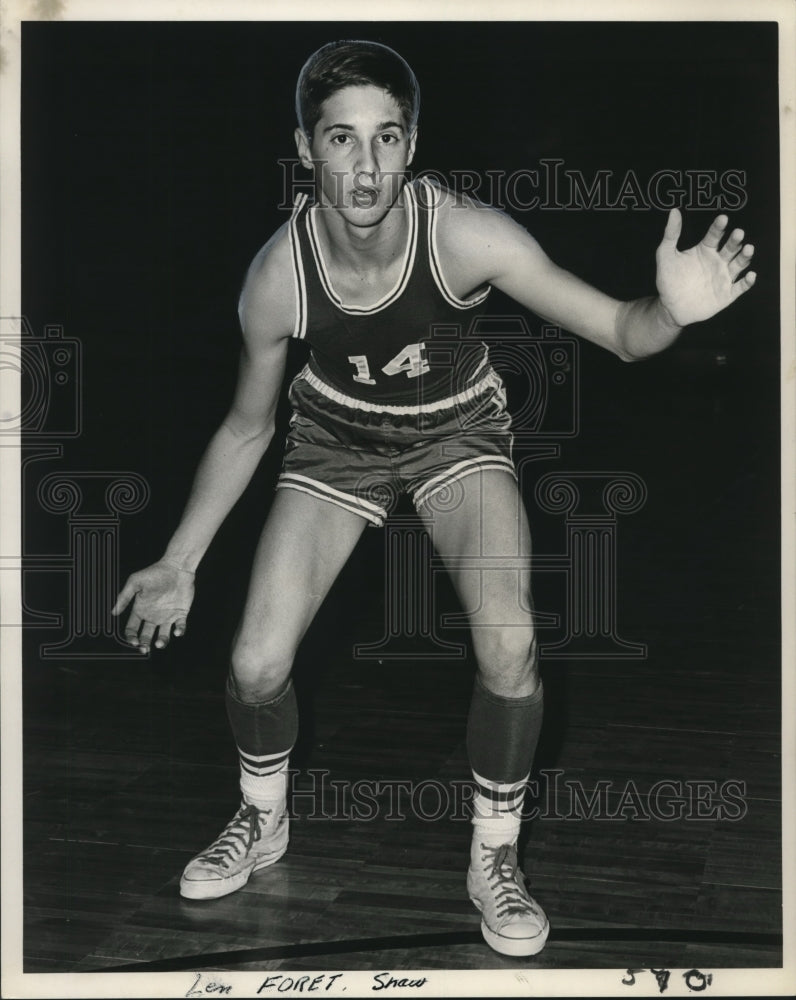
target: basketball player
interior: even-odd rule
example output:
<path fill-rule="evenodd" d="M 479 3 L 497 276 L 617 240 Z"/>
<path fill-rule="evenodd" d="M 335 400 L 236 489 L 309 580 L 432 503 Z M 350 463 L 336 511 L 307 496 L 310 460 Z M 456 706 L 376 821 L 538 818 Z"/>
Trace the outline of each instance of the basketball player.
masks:
<path fill-rule="evenodd" d="M 680 213 L 671 211 L 657 254 L 657 296 L 619 303 L 556 266 L 526 231 L 501 213 L 427 182 L 407 180 L 417 138 L 419 92 L 413 72 L 396 52 L 373 42 L 346 41 L 327 44 L 307 60 L 298 80 L 296 142 L 301 163 L 315 174 L 315 201 L 299 196 L 291 216 L 252 261 L 239 302 L 243 344 L 237 388 L 229 411 L 201 461 L 183 517 L 159 562 L 129 577 L 112 612 L 119 614 L 134 600 L 125 635 L 143 654 L 185 633 L 197 565 L 222 522 L 245 488 L 274 435 L 274 418 L 290 338 L 307 340 L 312 355 L 289 389 L 293 412 L 281 477 L 256 552 L 247 599 L 232 651 L 225 701 L 240 760 L 241 807 L 215 842 L 189 862 L 180 882 L 183 897 L 213 899 L 241 888 L 255 871 L 279 860 L 288 844 L 287 766 L 298 728 L 291 668 L 302 637 L 366 526 L 383 524 L 396 489 L 408 493 L 451 574 L 462 604 L 470 615 L 477 673 L 465 735 L 476 788 L 467 892 L 480 912 L 484 940 L 503 955 L 526 956 L 540 952 L 550 929 L 544 912 L 529 894 L 516 857 L 521 805 L 541 725 L 543 698 L 531 612 L 529 528 L 512 466 L 510 424 L 501 381 L 490 367 L 484 346 L 440 354 L 430 342 L 432 327 L 468 329 L 494 286 L 545 320 L 581 335 L 630 362 L 671 346 L 684 326 L 715 314 L 752 286 L 752 247 L 719 215 L 697 247 L 679 253 Z M 458 503 L 433 505 L 436 494 L 453 488 Z"/>

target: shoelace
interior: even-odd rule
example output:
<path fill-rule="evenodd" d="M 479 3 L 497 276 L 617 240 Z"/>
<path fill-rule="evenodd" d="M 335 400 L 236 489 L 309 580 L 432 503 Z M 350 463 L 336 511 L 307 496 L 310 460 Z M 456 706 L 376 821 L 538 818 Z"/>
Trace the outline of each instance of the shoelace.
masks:
<path fill-rule="evenodd" d="M 516 848 L 511 844 L 506 844 L 496 848 L 491 848 L 481 843 L 481 847 L 484 853 L 481 860 L 492 866 L 487 872 L 487 877 L 494 893 L 497 905 L 496 914 L 498 918 L 513 914 L 524 915 L 530 913 L 538 917 L 538 912 L 527 892 L 517 879 L 518 862 Z"/>
<path fill-rule="evenodd" d="M 222 833 L 206 852 L 197 859 L 214 864 L 221 864 L 226 867 L 242 853 L 247 854 L 255 842 L 261 839 L 262 834 L 259 818 L 260 814 L 267 815 L 272 810 L 259 810 L 252 804 L 241 807 Z"/>

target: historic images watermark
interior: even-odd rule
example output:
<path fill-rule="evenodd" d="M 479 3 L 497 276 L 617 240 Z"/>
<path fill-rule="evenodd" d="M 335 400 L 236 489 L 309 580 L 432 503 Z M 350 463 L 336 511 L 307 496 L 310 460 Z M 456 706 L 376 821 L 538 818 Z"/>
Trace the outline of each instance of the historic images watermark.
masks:
<path fill-rule="evenodd" d="M 512 170 L 492 169 L 481 171 L 462 169 L 443 172 L 430 169 L 402 175 L 414 179 L 425 178 L 460 197 L 474 200 L 505 211 L 596 211 L 705 210 L 727 212 L 741 210 L 747 203 L 747 171 L 741 168 L 670 167 L 657 169 L 646 175 L 632 168 L 619 172 L 605 168 L 589 171 L 568 165 L 561 158 L 541 158 L 536 166 Z M 296 157 L 278 160 L 281 173 L 281 210 L 291 210 L 299 193 L 313 196 L 314 182 Z M 354 175 L 354 189 L 361 195 L 373 190 L 373 176 L 363 171 Z M 343 204 L 349 173 L 330 171 L 338 179 L 339 201 Z M 380 184 L 386 175 L 380 174 Z"/>
<path fill-rule="evenodd" d="M 630 779 L 621 783 L 606 779 L 599 779 L 588 784 L 557 769 L 543 769 L 530 781 L 522 812 L 522 819 L 569 822 L 593 821 L 608 822 L 738 822 L 746 816 L 748 809 L 746 782 L 738 778 L 714 779 L 661 778 L 646 787 Z M 415 819 L 430 823 L 445 820 L 468 822 L 472 819 L 476 789 L 473 781 L 428 779 L 418 780 L 392 778 L 347 780 L 332 777 L 328 769 L 310 769 L 303 771 L 289 770 L 289 796 L 291 815 L 298 820 L 346 821 L 369 822 L 379 820 L 399 822 Z"/>
<path fill-rule="evenodd" d="M 63 327 L 52 323 L 37 333 L 25 317 L 4 317 L 0 319 L 0 371 L 2 378 L 19 380 L 19 409 L 3 413 L 0 422 L 0 447 L 16 448 L 20 455 L 20 474 L 23 496 L 23 545 L 20 557 L 0 553 L 0 571 L 22 574 L 22 621 L 5 621 L 3 625 L 51 630 L 54 640 L 38 647 L 41 659 L 132 659 L 138 652 L 125 643 L 110 610 L 119 587 L 120 533 L 123 518 L 140 512 L 149 501 L 150 487 L 142 475 L 128 470 L 62 469 L 65 447 L 83 433 L 83 344 L 79 338 L 67 336 Z M 32 541 L 26 528 L 34 499 L 39 510 L 63 520 L 62 545 L 56 550 L 42 550 Z M 65 589 L 57 610 L 37 608 L 28 600 L 28 584 L 37 575 L 60 575 Z M 56 470 L 43 473 L 41 468 L 57 462 Z"/>

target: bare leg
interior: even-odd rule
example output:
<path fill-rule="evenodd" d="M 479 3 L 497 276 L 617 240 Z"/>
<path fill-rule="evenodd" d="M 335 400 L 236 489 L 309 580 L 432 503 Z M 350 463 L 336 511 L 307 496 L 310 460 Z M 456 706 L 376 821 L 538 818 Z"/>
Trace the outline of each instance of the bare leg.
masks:
<path fill-rule="evenodd" d="M 367 523 L 363 518 L 332 504 L 295 490 L 279 489 L 259 542 L 253 565 L 251 580 L 243 615 L 234 642 L 232 654 L 232 678 L 237 696 L 244 702 L 258 702 L 270 698 L 284 686 L 290 674 L 297 647 L 340 571 L 350 556 Z"/>
<path fill-rule="evenodd" d="M 435 547 L 447 564 L 460 600 L 470 619 L 473 645 L 481 679 L 488 689 L 505 697 L 521 697 L 534 694 L 540 684 L 536 661 L 536 648 L 531 609 L 530 573 L 531 543 L 527 517 L 514 479 L 505 472 L 488 471 L 461 479 L 462 501 L 454 510 L 436 511 L 432 503 L 421 506 L 419 513 L 431 535 Z M 506 561 L 501 569 L 501 556 Z M 456 557 L 464 557 L 460 565 Z"/>

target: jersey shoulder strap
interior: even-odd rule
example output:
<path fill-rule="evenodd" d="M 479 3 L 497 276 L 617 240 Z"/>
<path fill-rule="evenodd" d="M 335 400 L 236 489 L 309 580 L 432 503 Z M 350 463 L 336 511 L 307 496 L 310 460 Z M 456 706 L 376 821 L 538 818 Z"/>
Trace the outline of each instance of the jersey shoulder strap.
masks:
<path fill-rule="evenodd" d="M 306 215 L 311 203 L 306 193 L 300 193 L 297 198 L 288 225 L 288 230 L 292 262 L 294 290 L 296 308 L 295 312 L 296 318 L 292 338 L 301 339 L 306 338 L 308 313 L 307 302 L 307 287 L 301 243 L 298 229 L 299 221 Z"/>
<path fill-rule="evenodd" d="M 446 303 L 458 310 L 469 310 L 483 303 L 489 295 L 490 287 L 486 287 L 465 299 L 458 298 L 449 287 L 444 276 L 444 269 L 438 246 L 437 235 L 439 216 L 439 206 L 446 193 L 438 183 L 426 178 L 420 178 L 417 182 L 418 203 L 425 207 L 428 215 L 427 238 L 427 251 L 429 266 L 436 286 Z"/>

